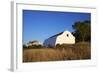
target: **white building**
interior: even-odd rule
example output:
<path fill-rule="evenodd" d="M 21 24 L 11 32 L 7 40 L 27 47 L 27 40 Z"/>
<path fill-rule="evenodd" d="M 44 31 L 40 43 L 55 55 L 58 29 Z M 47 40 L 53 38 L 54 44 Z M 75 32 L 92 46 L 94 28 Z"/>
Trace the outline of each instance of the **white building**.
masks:
<path fill-rule="evenodd" d="M 29 46 L 37 45 L 41 45 L 41 43 L 39 41 L 35 40 L 33 41 L 28 41 L 30 42 L 26 44 Z"/>
<path fill-rule="evenodd" d="M 58 44 L 61 44 L 59 45 L 64 44 L 75 44 L 75 37 L 72 35 L 73 34 L 68 31 L 63 31 L 65 32 L 62 32 L 53 36 L 49 38 L 44 41 L 43 45 L 47 47 L 54 47 Z"/>

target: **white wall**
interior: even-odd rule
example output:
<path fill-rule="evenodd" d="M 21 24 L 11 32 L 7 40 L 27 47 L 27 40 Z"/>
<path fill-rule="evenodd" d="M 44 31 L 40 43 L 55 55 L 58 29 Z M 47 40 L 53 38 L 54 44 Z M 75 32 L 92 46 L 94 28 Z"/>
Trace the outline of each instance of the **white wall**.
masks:
<path fill-rule="evenodd" d="M 63 34 L 59 35 L 56 40 L 56 44 L 75 44 L 75 37 L 68 31 L 64 31 Z M 67 35 L 68 33 L 68 37 Z"/>
<path fill-rule="evenodd" d="M 97 27 L 96 30 L 98 32 L 94 32 L 97 34 L 95 34 L 96 38 L 95 37 L 96 48 L 98 48 L 98 54 L 97 52 L 98 56 L 98 66 L 96 67 L 88 67 L 72 68 L 66 68 L 50 70 L 51 69 L 43 70 L 35 70 L 31 73 L 35 72 L 33 73 L 100 73 L 99 70 L 100 72 L 100 45 L 99 47 L 100 43 L 100 32 L 99 34 L 100 28 L 100 8 L 99 6 L 100 2 L 96 2 L 98 3 L 95 2 L 100 0 L 34 0 L 32 1 L 37 1 L 39 4 L 39 2 L 43 3 L 43 2 L 51 4 L 53 3 L 54 4 L 58 3 L 59 4 L 61 3 L 62 4 L 64 3 L 70 5 L 70 2 L 74 3 L 76 3 L 72 5 L 85 6 L 97 6 L 98 16 L 97 14 L 98 25 L 95 27 Z M 10 35 L 10 28 L 11 30 L 10 23 L 10 0 L 0 0 L 0 73 L 10 73 L 9 69 L 10 65 L 9 67 L 10 63 L 10 43 L 11 42 Z M 25 72 L 28 73 L 30 72 Z"/>

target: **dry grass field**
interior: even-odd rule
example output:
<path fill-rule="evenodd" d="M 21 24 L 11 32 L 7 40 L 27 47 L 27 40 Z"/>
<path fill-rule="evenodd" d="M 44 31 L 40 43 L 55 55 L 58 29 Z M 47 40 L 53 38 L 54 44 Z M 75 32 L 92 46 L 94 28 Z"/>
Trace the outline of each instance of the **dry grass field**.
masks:
<path fill-rule="evenodd" d="M 76 43 L 78 44 L 71 45 L 67 45 L 59 46 L 55 48 L 38 48 L 34 49 L 36 48 L 32 49 L 34 48 L 30 49 L 25 49 L 24 47 L 23 52 L 23 62 L 34 62 L 49 61 L 60 61 L 64 60 L 62 61 L 67 60 L 80 60 L 91 59 L 91 47 L 90 43 Z"/>

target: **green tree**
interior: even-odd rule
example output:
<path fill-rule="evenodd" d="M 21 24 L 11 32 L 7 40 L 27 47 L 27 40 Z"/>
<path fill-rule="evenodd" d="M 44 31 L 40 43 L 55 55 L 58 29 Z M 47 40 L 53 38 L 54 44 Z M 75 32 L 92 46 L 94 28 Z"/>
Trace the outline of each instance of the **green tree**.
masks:
<path fill-rule="evenodd" d="M 28 47 L 24 44 L 23 43 L 23 48 L 27 48 Z"/>
<path fill-rule="evenodd" d="M 91 39 L 91 30 L 90 21 L 84 21 L 82 22 L 78 21 L 80 22 L 75 22 L 74 26 L 73 24 L 72 26 L 74 30 L 75 28 L 74 36 L 75 34 L 76 40 L 77 42 L 82 41 L 82 42 L 86 41 L 90 41 Z"/>

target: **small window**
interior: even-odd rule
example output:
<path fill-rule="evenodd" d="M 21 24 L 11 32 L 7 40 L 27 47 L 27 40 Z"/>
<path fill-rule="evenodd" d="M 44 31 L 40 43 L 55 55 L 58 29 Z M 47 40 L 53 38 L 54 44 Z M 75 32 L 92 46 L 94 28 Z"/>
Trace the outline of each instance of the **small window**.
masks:
<path fill-rule="evenodd" d="M 67 33 L 67 38 L 69 36 Z"/>

